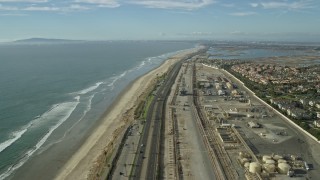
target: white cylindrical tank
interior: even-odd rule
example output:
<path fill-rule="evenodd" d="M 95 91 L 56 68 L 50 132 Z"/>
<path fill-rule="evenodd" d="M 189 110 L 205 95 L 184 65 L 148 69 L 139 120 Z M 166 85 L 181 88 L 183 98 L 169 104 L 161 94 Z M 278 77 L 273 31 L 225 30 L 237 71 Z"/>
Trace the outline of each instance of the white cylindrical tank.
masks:
<path fill-rule="evenodd" d="M 294 155 L 291 155 L 291 160 L 295 161 L 296 160 L 298 159 L 298 156 Z"/>
<path fill-rule="evenodd" d="M 246 162 L 244 165 L 245 168 L 249 168 L 250 164 L 249 162 Z"/>
<path fill-rule="evenodd" d="M 245 158 L 241 159 L 241 164 L 243 165 L 247 162 L 249 162 L 249 159 L 248 158 Z"/>
<path fill-rule="evenodd" d="M 260 173 L 261 171 L 261 165 L 260 164 L 256 162 L 252 162 L 251 164 L 250 162 L 249 171 L 249 172 L 254 173 Z"/>
<path fill-rule="evenodd" d="M 244 158 L 250 158 L 251 157 L 248 153 L 244 152 L 239 152 L 239 156 L 241 159 Z"/>
<path fill-rule="evenodd" d="M 279 159 L 278 162 L 278 164 L 283 163 L 287 163 L 287 161 L 283 159 Z"/>
<path fill-rule="evenodd" d="M 262 159 L 264 163 L 265 161 L 266 163 L 266 161 L 271 159 L 271 156 L 265 155 L 264 155 Z"/>
<path fill-rule="evenodd" d="M 243 152 L 239 152 L 239 157 L 242 158 L 243 158 L 244 154 Z"/>
<path fill-rule="evenodd" d="M 283 156 L 278 155 L 274 155 L 273 158 L 273 159 L 277 161 L 277 160 L 282 159 L 283 159 Z"/>
<path fill-rule="evenodd" d="M 266 164 L 265 163 L 264 168 L 268 173 L 272 173 L 275 172 L 275 165 L 273 164 Z"/>
<path fill-rule="evenodd" d="M 267 160 L 266 159 L 266 164 L 275 164 L 275 161 L 271 159 Z"/>
<path fill-rule="evenodd" d="M 285 163 L 280 163 L 278 164 L 279 172 L 279 173 L 283 174 L 287 174 L 290 169 L 291 168 L 289 164 Z"/>

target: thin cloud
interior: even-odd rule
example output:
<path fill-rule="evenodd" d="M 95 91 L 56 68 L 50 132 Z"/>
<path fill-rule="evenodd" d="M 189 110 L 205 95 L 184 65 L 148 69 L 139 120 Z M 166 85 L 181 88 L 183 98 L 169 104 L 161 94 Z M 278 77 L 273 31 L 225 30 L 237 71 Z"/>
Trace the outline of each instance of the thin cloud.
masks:
<path fill-rule="evenodd" d="M 229 8 L 231 8 L 235 7 L 235 4 L 233 3 L 229 3 L 231 4 L 222 4 L 221 6 Z"/>
<path fill-rule="evenodd" d="M 8 13 L 4 14 L 0 14 L 0 16 L 16 16 L 20 17 L 24 16 L 28 16 L 28 14 L 19 14 L 21 13 L 17 14 L 13 14 Z"/>
<path fill-rule="evenodd" d="M 19 9 L 16 7 L 8 6 L 4 6 L 0 4 L 0 10 L 7 11 L 15 11 Z"/>
<path fill-rule="evenodd" d="M 115 8 L 120 6 L 120 3 L 118 1 L 114 0 L 76 0 L 73 2 L 79 3 L 94 4 L 99 6 L 97 7 L 102 7 Z"/>
<path fill-rule="evenodd" d="M 260 7 L 264 8 L 265 9 L 282 9 L 295 10 L 308 9 L 313 7 L 312 5 L 312 1 L 308 0 L 303 0 L 299 1 L 295 1 L 291 2 L 285 1 L 274 1 L 266 2 L 254 3 L 250 3 L 250 6 L 255 8 Z"/>
<path fill-rule="evenodd" d="M 86 6 L 84 6 L 77 4 L 73 4 L 71 5 L 70 5 L 69 9 L 72 10 L 87 10 L 92 9 Z"/>
<path fill-rule="evenodd" d="M 197 36 L 195 37 L 202 36 L 210 36 L 214 34 L 213 32 L 204 32 L 196 31 L 198 32 L 184 33 L 177 33 L 177 35 L 182 36 Z"/>
<path fill-rule="evenodd" d="M 45 3 L 49 1 L 47 0 L 0 0 L 0 2 L 5 2 L 3 3 L 8 2 L 12 2 L 27 3 Z"/>
<path fill-rule="evenodd" d="M 254 12 L 234 12 L 236 13 L 232 13 L 228 15 L 235 16 L 240 16 L 238 17 L 249 16 L 255 15 L 258 13 Z"/>
<path fill-rule="evenodd" d="M 257 3 L 250 3 L 249 5 L 252 7 L 258 7 L 260 5 Z"/>
<path fill-rule="evenodd" d="M 170 9 L 179 9 L 192 10 L 201 8 L 212 4 L 216 2 L 213 0 L 198 0 L 194 1 L 186 0 L 179 0 L 175 1 L 167 0 L 144 0 L 140 1 L 136 0 L 134 1 L 131 2 L 131 3 L 144 6 L 148 8 Z"/>
<path fill-rule="evenodd" d="M 212 4 L 216 2 L 216 0 L 155 0 L 68 0 L 64 2 L 57 2 L 54 4 L 49 4 L 54 0 L 0 0 L 0 3 L 12 5 L 13 6 L 3 6 L 0 4 L 0 10 L 5 11 L 14 11 L 12 10 L 21 11 L 51 11 L 62 12 L 83 11 L 92 9 L 103 8 L 115 8 L 119 7 L 124 4 L 131 4 L 142 6 L 148 8 L 168 9 L 177 10 L 190 10 L 188 11 L 199 9 L 207 6 Z M 223 4 L 229 7 L 233 6 L 233 4 Z M 41 7 L 36 5 L 42 3 Z"/>
<path fill-rule="evenodd" d="M 42 7 L 30 6 L 32 7 L 27 7 L 22 9 L 22 10 L 29 11 L 61 11 L 61 8 L 55 7 L 44 7 L 46 6 Z"/>

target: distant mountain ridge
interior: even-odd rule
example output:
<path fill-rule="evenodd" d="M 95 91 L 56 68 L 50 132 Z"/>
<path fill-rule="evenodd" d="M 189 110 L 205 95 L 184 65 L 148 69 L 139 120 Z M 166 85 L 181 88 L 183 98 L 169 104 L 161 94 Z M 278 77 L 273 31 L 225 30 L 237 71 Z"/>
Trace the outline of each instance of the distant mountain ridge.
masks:
<path fill-rule="evenodd" d="M 76 40 L 60 39 L 55 39 L 39 38 L 31 38 L 27 39 L 23 39 L 14 41 L 11 43 L 61 43 L 80 42 L 84 40 Z"/>

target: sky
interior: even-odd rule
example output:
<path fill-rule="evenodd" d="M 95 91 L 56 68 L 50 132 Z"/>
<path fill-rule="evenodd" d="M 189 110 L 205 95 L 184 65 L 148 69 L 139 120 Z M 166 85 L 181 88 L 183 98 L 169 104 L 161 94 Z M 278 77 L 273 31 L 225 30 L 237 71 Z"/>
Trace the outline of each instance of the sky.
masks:
<path fill-rule="evenodd" d="M 10 41 L 29 38 L 49 38 L 91 40 L 216 40 L 283 41 L 305 41 L 320 42 L 320 0 L 0 0 L 0 42 Z"/>

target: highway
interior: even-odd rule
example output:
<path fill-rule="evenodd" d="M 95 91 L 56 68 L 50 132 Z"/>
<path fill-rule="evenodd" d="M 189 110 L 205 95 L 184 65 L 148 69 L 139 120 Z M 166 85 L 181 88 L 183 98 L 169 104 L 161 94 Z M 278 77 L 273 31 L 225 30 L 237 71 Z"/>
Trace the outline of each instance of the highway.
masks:
<path fill-rule="evenodd" d="M 158 89 L 154 99 L 151 103 L 147 114 L 145 126 L 141 137 L 138 146 L 137 154 L 135 163 L 133 171 L 130 178 L 135 180 L 142 179 L 161 179 L 162 170 L 161 169 L 161 165 L 163 160 L 161 154 L 163 154 L 163 138 L 165 114 L 165 107 L 168 95 L 173 84 L 178 74 L 183 62 L 198 53 L 198 52 L 186 57 L 176 63 L 168 73 L 165 79 Z"/>

